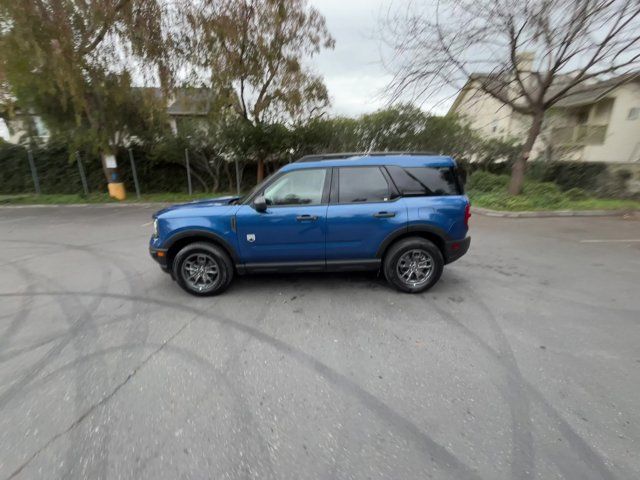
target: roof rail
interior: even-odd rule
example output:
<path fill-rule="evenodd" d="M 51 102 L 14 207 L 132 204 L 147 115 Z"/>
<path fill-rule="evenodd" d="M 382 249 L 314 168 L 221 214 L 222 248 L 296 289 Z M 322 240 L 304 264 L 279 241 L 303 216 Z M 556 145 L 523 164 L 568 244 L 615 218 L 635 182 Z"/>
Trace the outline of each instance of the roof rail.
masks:
<path fill-rule="evenodd" d="M 429 151 L 419 152 L 395 151 L 390 151 L 386 152 L 348 152 L 340 153 L 318 154 L 313 154 L 304 156 L 295 162 L 308 162 L 330 160 L 345 160 L 353 157 L 374 156 L 406 155 L 409 156 L 423 156 L 438 155 L 438 153 Z"/>

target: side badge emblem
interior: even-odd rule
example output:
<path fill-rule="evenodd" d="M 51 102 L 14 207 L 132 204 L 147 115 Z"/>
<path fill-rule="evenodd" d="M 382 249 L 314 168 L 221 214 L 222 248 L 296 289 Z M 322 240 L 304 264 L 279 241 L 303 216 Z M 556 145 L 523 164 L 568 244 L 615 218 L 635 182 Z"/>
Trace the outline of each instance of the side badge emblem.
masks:
<path fill-rule="evenodd" d="M 255 240 L 255 234 L 247 234 L 246 237 L 247 241 L 251 243 L 253 243 Z"/>

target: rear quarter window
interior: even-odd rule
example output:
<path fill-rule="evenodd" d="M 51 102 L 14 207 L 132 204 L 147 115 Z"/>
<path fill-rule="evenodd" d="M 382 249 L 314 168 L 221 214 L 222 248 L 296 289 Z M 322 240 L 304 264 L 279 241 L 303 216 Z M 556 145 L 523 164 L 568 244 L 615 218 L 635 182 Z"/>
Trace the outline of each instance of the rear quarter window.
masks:
<path fill-rule="evenodd" d="M 409 167 L 387 166 L 387 169 L 394 183 L 402 195 L 409 196 L 441 196 L 462 195 L 462 190 L 457 178 L 455 168 L 451 167 Z"/>

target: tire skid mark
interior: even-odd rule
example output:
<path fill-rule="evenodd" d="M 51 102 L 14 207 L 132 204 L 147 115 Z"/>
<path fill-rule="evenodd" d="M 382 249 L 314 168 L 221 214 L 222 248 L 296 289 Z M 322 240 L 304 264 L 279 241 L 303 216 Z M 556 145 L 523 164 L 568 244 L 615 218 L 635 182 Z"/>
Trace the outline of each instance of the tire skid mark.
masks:
<path fill-rule="evenodd" d="M 482 310 L 483 310 L 498 346 L 495 354 L 506 371 L 506 382 L 501 393 L 510 410 L 512 438 L 511 465 L 511 478 L 527 480 L 535 477 L 535 461 L 530 402 L 526 392 L 524 381 L 513 352 L 504 333 L 499 327 L 495 318 L 484 304 Z M 449 312 L 437 305 L 435 300 L 427 303 L 444 319 L 460 328 L 464 329 L 466 333 L 483 342 L 479 336 L 463 325 Z M 472 295 L 475 301 L 479 301 L 476 296 Z"/>
<path fill-rule="evenodd" d="M 19 309 L 14 315 L 7 329 L 3 331 L 0 337 L 0 352 L 4 351 L 11 341 L 20 331 L 24 323 L 31 313 L 33 306 L 33 299 L 25 296 L 21 300 Z M 27 270 L 14 267 L 17 273 L 22 277 L 25 282 L 25 293 L 29 291 L 35 279 L 33 275 Z"/>
<path fill-rule="evenodd" d="M 540 294 L 549 299 L 565 304 L 570 303 L 576 306 L 590 311 L 597 310 L 606 311 L 609 316 L 612 312 L 618 314 L 639 314 L 640 310 L 636 308 L 627 308 L 616 306 L 605 305 L 583 301 L 571 298 L 562 297 L 556 294 L 551 289 L 547 289 Z M 520 288 L 521 281 L 515 282 L 504 277 L 497 273 L 483 269 L 481 274 L 470 269 L 469 276 L 474 276 L 485 281 L 489 275 L 494 283 L 500 283 L 504 287 L 524 295 L 531 295 L 531 288 Z M 535 287 L 540 286 L 534 282 L 530 281 L 527 284 Z"/>
<path fill-rule="evenodd" d="M 82 355 L 89 346 L 86 341 L 79 341 L 78 333 L 93 330 L 96 338 L 98 333 L 93 316 L 104 299 L 94 296 L 86 307 L 78 296 L 71 297 L 54 299 L 64 314 L 64 319 L 69 326 L 68 331 L 73 333 L 62 338 L 59 344 L 45 354 L 45 359 L 50 360 L 54 357 L 48 354 L 55 350 L 57 356 L 68 343 L 72 342 L 77 353 Z M 103 252 L 96 252 L 93 248 L 74 245 L 61 245 L 54 242 L 41 242 L 31 241 L 30 244 L 41 246 L 54 244 L 66 250 L 78 251 L 88 254 L 102 264 L 106 260 L 107 266 L 117 265 L 124 275 L 125 279 L 131 287 L 132 283 L 127 270 L 111 258 L 107 258 Z M 95 455 L 84 455 L 78 452 L 86 451 L 89 447 L 88 442 L 84 442 L 80 437 L 75 437 L 75 430 L 74 435 L 67 450 L 67 459 L 64 463 L 66 470 L 62 476 L 68 479 L 71 475 L 71 470 L 75 465 L 75 458 L 95 458 Z M 96 452 L 100 457 L 99 472 L 91 477 L 106 478 L 108 459 L 101 456 L 109 453 L 104 442 L 108 442 L 109 434 L 108 427 L 103 426 L 100 430 L 100 441 Z M 86 393 L 82 390 L 85 385 L 91 384 L 90 379 L 78 377 L 75 382 L 76 386 L 75 403 L 77 412 L 81 409 L 81 403 L 86 397 Z M 102 269 L 103 274 L 101 282 L 97 289 L 102 292 L 108 289 L 111 272 L 110 268 Z M 53 279 L 40 274 L 39 281 L 47 280 L 48 283 L 63 288 L 61 283 Z M 28 374 L 27 378 L 33 378 L 39 372 L 46 362 L 40 362 L 36 369 Z M 83 317 L 71 323 L 69 321 L 78 311 L 83 312 Z M 98 374 L 107 375 L 106 364 L 97 370 Z M 78 323 L 84 328 L 75 328 Z M 82 370 L 78 370 L 78 375 L 81 375 Z M 132 305 L 135 309 L 137 305 Z"/>
<path fill-rule="evenodd" d="M 93 338 L 98 338 L 94 317 L 100 305 L 104 299 L 97 297 L 91 299 L 89 305 L 85 306 L 79 295 L 73 295 L 66 297 L 56 298 L 56 302 L 63 313 L 63 319 L 72 331 L 77 324 L 85 326 L 84 332 L 94 333 Z M 76 352 L 76 356 L 82 355 L 91 346 L 87 340 L 76 333 L 59 340 L 56 356 L 49 357 L 47 362 L 29 376 L 33 379 L 51 361 L 58 356 L 67 345 L 71 344 Z M 64 463 L 65 471 L 62 478 L 72 478 L 71 471 L 74 465 L 72 454 L 81 459 L 83 454 L 78 455 L 79 451 L 86 449 L 89 442 L 84 442 L 82 438 L 76 435 L 74 430 L 67 453 L 67 459 Z M 75 411 L 81 411 L 83 401 L 88 397 L 84 390 L 85 386 L 93 383 L 97 379 L 86 376 L 84 369 L 80 368 L 76 371 L 75 380 L 75 394 L 74 399 Z M 97 449 L 100 454 L 105 451 L 105 441 L 109 435 L 109 428 L 100 428 L 100 436 Z M 107 290 L 111 275 L 111 269 L 102 269 L 102 277 L 98 290 Z M 50 277 L 40 274 L 40 281 L 63 288 L 62 283 Z M 102 458 L 99 466 L 100 472 L 96 475 L 90 476 L 99 478 L 106 478 L 106 463 Z M 107 375 L 105 363 L 93 373 L 98 375 L 102 374 Z M 104 378 L 100 377 L 97 382 L 104 383 Z M 69 320 L 77 316 L 75 321 Z M 94 253 L 94 258 L 99 258 Z M 81 476 L 79 471 L 76 476 Z M 85 471 L 83 476 L 87 476 Z"/>
<path fill-rule="evenodd" d="M 446 448 L 435 441 L 414 423 L 404 417 L 375 396 L 345 375 L 337 371 L 311 355 L 298 348 L 249 325 L 187 305 L 179 304 L 160 299 L 134 297 L 125 295 L 104 293 L 103 297 L 151 303 L 169 308 L 193 313 L 222 325 L 227 325 L 252 337 L 283 353 L 318 374 L 335 387 L 348 395 L 356 398 L 368 409 L 374 414 L 430 453 L 430 457 L 434 463 L 461 479 L 481 479 L 477 472 L 463 462 Z M 36 292 L 32 295 L 96 295 L 92 293 L 61 291 Z M 0 294 L 0 298 L 8 296 L 18 296 L 22 294 L 11 293 Z"/>
<path fill-rule="evenodd" d="M 99 462 L 97 466 L 100 474 L 92 474 L 91 478 L 101 478 L 105 479 L 108 477 L 109 457 L 110 450 L 108 446 L 111 440 L 111 426 L 107 424 L 105 429 L 103 421 L 99 431 L 101 435 L 100 440 L 101 444 L 97 450 L 94 445 L 84 441 L 78 436 L 76 444 L 72 441 L 67 451 L 67 460 L 66 465 L 73 466 L 77 458 L 91 459 L 92 465 L 97 457 Z M 100 259 L 110 267 L 119 270 L 127 287 L 128 294 L 135 295 L 140 295 L 144 292 L 140 287 L 141 283 L 132 279 L 138 276 L 138 272 L 133 272 L 124 261 L 118 259 L 113 255 L 107 255 L 105 251 L 96 251 L 92 246 L 86 246 L 79 250 L 89 252 L 97 259 Z M 128 330 L 124 333 L 129 341 L 145 342 L 148 337 L 148 322 L 135 322 L 143 305 L 135 302 L 129 302 L 131 308 L 128 316 L 135 321 L 127 322 Z M 122 354 L 117 360 L 114 368 L 115 372 L 126 371 L 131 361 Z M 106 378 L 109 374 L 105 364 L 100 372 Z M 91 320 L 96 332 L 100 325 Z M 96 423 L 100 424 L 100 418 L 95 418 Z M 107 287 L 99 289 L 99 291 L 107 291 Z M 73 435 L 78 430 L 73 429 Z M 80 385 L 87 385 L 83 381 Z M 102 345 L 97 344 L 98 348 Z"/>
<path fill-rule="evenodd" d="M 512 379 L 514 383 L 520 382 L 525 389 L 529 399 L 538 404 L 553 421 L 569 445 L 580 457 L 585 464 L 598 473 L 600 478 L 607 480 L 612 480 L 617 478 L 600 456 L 569 424 L 561 415 L 547 400 L 541 392 L 523 377 L 521 376 Z M 446 311 L 434 305 L 439 314 L 441 309 L 453 325 L 461 329 L 483 349 L 496 364 L 504 369 L 507 377 L 512 376 L 513 372 L 504 363 L 504 357 L 476 333 Z M 473 298 L 477 301 L 486 314 L 488 306 L 482 302 L 477 295 L 472 294 Z"/>
<path fill-rule="evenodd" d="M 226 380 L 227 386 L 238 401 L 236 405 L 239 412 L 241 429 L 246 438 L 258 438 L 260 451 L 258 453 L 262 455 L 268 468 L 268 474 L 265 478 L 277 478 L 275 474 L 272 457 L 268 448 L 266 447 L 267 443 L 259 428 L 259 425 L 247 403 L 238 388 L 237 383 L 228 380 L 227 376 L 223 376 Z M 235 345 L 234 351 L 224 364 L 223 371 L 231 373 L 237 372 L 236 367 L 240 364 L 240 360 L 245 349 L 254 340 L 250 336 L 239 345 L 232 334 L 230 325 L 224 325 L 223 328 L 229 341 L 228 344 Z M 273 298 L 269 298 L 252 324 L 258 329 L 269 313 L 273 305 Z M 233 376 L 236 380 L 241 376 L 239 372 Z"/>
<path fill-rule="evenodd" d="M 10 401 L 14 399 L 23 387 L 27 385 L 55 358 L 59 355 L 62 351 L 74 338 L 70 336 L 64 337 L 47 351 L 42 357 L 27 369 L 27 373 L 20 379 L 14 383 L 5 391 L 0 394 L 0 409 L 3 409 Z M 65 320 L 69 320 L 69 318 L 76 318 L 71 323 L 72 325 L 81 321 L 83 317 L 83 313 L 75 314 L 67 309 L 67 305 L 62 303 L 58 298 L 58 304 L 62 309 L 65 314 Z M 35 291 L 31 295 L 37 294 Z"/>
<path fill-rule="evenodd" d="M 267 443 L 261 433 L 255 418 L 242 395 L 238 390 L 237 385 L 238 377 L 232 373 L 236 370 L 232 367 L 238 364 L 245 347 L 254 339 L 250 336 L 239 345 L 231 333 L 227 325 L 224 329 L 229 340 L 228 345 L 236 344 L 234 351 L 224 363 L 222 367 L 217 367 L 203 357 L 186 348 L 168 344 L 166 348 L 167 352 L 173 352 L 197 365 L 207 374 L 215 371 L 217 379 L 224 383 L 228 391 L 236 400 L 233 405 L 239 419 L 240 427 L 246 438 L 257 439 L 260 446 L 260 450 L 265 460 L 265 464 L 268 468 L 268 474 L 262 470 L 261 474 L 268 478 L 276 478 L 272 459 L 269 451 L 266 447 Z M 134 472 L 133 478 L 140 478 L 141 473 L 145 471 L 151 461 L 158 457 L 169 439 L 166 435 L 154 451 L 144 459 Z M 263 321 L 271 307 L 273 302 L 270 300 L 253 323 L 258 326 Z M 207 397 L 206 393 L 197 398 L 192 409 L 197 410 L 202 400 Z M 124 347 L 123 352 L 130 348 L 135 348 L 135 346 Z M 194 320 L 202 315 L 196 314 Z M 253 430 L 249 428 L 253 424 Z"/>
<path fill-rule="evenodd" d="M 112 398 L 159 352 L 163 350 L 167 344 L 177 337 L 189 324 L 189 322 L 183 324 L 180 328 L 165 341 L 149 354 L 136 368 L 132 370 L 126 378 L 121 382 L 106 396 L 96 403 L 92 405 L 87 409 L 65 430 L 55 435 L 40 448 L 34 452 L 31 456 L 7 477 L 7 480 L 11 480 L 21 473 L 41 452 L 45 450 L 58 439 L 73 430 L 95 411 L 107 403 Z M 87 357 L 81 357 L 82 360 Z"/>

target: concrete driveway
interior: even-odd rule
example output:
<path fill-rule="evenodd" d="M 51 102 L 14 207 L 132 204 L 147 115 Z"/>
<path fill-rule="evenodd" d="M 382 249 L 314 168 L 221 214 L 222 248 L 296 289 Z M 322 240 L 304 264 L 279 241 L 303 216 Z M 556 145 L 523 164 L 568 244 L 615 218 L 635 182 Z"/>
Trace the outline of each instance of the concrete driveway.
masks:
<path fill-rule="evenodd" d="M 0 479 L 116 478 L 309 479 L 637 479 L 640 475 L 640 220 L 616 218 L 506 219 L 473 216 L 471 252 L 446 270 L 439 284 L 426 294 L 404 295 L 388 288 L 383 280 L 367 274 L 262 276 L 239 278 L 223 296 L 198 300 L 182 292 L 149 258 L 147 248 L 152 207 L 0 208 Z"/>

